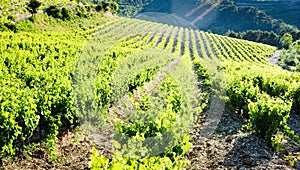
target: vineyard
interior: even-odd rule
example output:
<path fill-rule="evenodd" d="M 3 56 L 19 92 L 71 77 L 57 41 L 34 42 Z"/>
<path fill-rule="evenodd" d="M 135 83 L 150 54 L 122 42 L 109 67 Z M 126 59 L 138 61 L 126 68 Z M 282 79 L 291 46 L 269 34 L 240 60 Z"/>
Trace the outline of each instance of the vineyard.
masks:
<path fill-rule="evenodd" d="M 97 143 L 108 150 L 109 154 L 99 154 L 97 148 L 93 148 L 90 163 L 90 169 L 112 169 L 120 167 L 127 169 L 181 169 L 192 163 L 185 154 L 194 147 L 189 132 L 194 126 L 193 122 L 201 115 L 207 115 L 202 120 L 206 122 L 199 130 L 200 137 L 208 137 L 213 134 L 225 109 L 228 108 L 246 120 L 244 127 L 263 139 L 267 145 L 278 151 L 282 150 L 281 141 L 288 141 L 300 147 L 299 131 L 288 126 L 287 121 L 291 115 L 300 115 L 300 77 L 298 73 L 286 71 L 277 66 L 268 63 L 267 59 L 276 51 L 276 47 L 223 36 L 192 29 L 165 25 L 141 20 L 117 17 L 103 17 L 96 15 L 84 27 L 76 30 L 58 31 L 49 30 L 38 33 L 26 31 L 17 33 L 9 32 L 0 32 L 0 88 L 0 134 L 1 140 L 0 144 L 1 156 L 15 155 L 34 142 L 45 140 L 52 161 L 56 161 L 56 149 L 57 137 L 67 129 L 82 125 L 92 134 L 100 134 Z M 23 1 L 14 1 L 13 5 L 7 6 L 1 1 L 1 12 L 8 11 L 12 8 L 22 8 Z M 297 161 L 299 150 L 294 150 L 290 159 Z M 50 4 L 45 0 L 44 4 Z"/>

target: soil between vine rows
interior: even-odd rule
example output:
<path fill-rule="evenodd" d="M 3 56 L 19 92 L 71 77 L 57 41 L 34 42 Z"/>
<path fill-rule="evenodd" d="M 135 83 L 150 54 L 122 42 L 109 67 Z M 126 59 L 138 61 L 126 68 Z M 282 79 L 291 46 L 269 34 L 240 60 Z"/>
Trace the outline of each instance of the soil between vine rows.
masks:
<path fill-rule="evenodd" d="M 224 113 L 216 130 L 211 137 L 207 138 L 201 137 L 198 132 L 204 122 L 205 118 L 201 115 L 194 123 L 195 128 L 191 129 L 191 141 L 193 145 L 192 149 L 185 155 L 191 161 L 191 165 L 186 168 L 189 169 L 300 169 L 300 161 L 298 161 L 294 167 L 289 166 L 283 159 L 283 153 L 296 152 L 300 150 L 299 146 L 293 147 L 291 143 L 288 142 L 285 147 L 280 153 L 276 153 L 264 143 L 263 139 L 259 138 L 252 132 L 246 132 L 242 130 L 242 125 L 247 123 L 235 113 L 233 113 L 227 106 Z M 297 120 L 293 121 L 290 120 L 292 127 L 298 126 L 300 128 L 297 124 Z M 298 118 L 292 117 L 293 120 Z"/>
<path fill-rule="evenodd" d="M 283 154 L 300 152 L 300 148 L 289 141 L 285 141 L 284 148 L 280 153 L 276 153 L 259 138 L 252 133 L 243 131 L 241 126 L 247 123 L 239 115 L 235 113 L 226 105 L 225 111 L 216 130 L 213 135 L 207 138 L 199 135 L 199 133 L 205 122 L 205 113 L 200 114 L 194 122 L 190 132 L 192 147 L 185 156 L 191 163 L 184 169 L 272 169 L 300 169 L 300 161 L 298 161 L 294 167 L 289 166 L 283 159 Z M 85 132 L 86 127 L 82 126 L 76 130 L 60 136 L 57 142 L 57 148 L 59 161 L 55 162 L 51 162 L 45 152 L 45 146 L 42 145 L 32 153 L 31 158 L 20 157 L 12 161 L 3 159 L 1 163 L 3 169 L 85 169 L 89 169 L 89 164 L 92 148 L 96 147 L 100 154 L 111 158 L 111 139 L 113 134 L 113 130 L 112 120 L 109 119 L 105 130 L 99 132 L 89 133 Z M 289 126 L 299 135 L 300 123 L 300 116 L 292 114 L 288 121 Z M 109 113 L 115 112 L 112 109 Z"/>
<path fill-rule="evenodd" d="M 282 157 L 283 153 L 276 153 L 259 138 L 252 133 L 242 131 L 241 126 L 246 123 L 236 114 L 226 107 L 225 111 L 215 132 L 210 138 L 202 138 L 198 133 L 204 122 L 206 116 L 199 115 L 197 120 L 194 121 L 193 129 L 190 131 L 191 137 L 192 149 L 184 156 L 191 161 L 190 163 L 185 169 L 270 169 L 300 169 L 300 162 L 298 161 L 295 167 L 291 167 L 284 162 Z M 74 131 L 67 133 L 58 140 L 57 145 L 60 161 L 51 163 L 41 148 L 34 153 L 33 154 L 32 158 L 21 158 L 9 163 L 5 160 L 1 160 L 4 167 L 3 169 L 84 169 L 88 169 L 91 154 L 91 150 L 94 146 L 98 149 L 99 153 L 108 157 L 112 157 L 109 149 L 111 146 L 108 137 L 112 131 L 108 130 L 102 131 L 102 134 L 97 134 L 96 136 L 102 136 L 102 138 L 96 138 L 95 139 L 95 134 L 89 137 L 82 127 Z M 296 117 L 289 121 L 292 126 L 295 127 L 299 125 L 298 121 L 299 117 Z M 298 150 L 295 148 L 285 148 L 291 150 L 286 150 L 285 152 Z"/>

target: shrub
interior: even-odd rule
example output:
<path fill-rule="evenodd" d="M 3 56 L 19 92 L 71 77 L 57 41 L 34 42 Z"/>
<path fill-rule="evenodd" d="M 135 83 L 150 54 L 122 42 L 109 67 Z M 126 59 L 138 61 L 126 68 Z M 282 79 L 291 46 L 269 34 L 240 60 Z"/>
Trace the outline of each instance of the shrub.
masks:
<path fill-rule="evenodd" d="M 66 8 L 63 7 L 61 11 L 62 17 L 61 19 L 66 20 L 70 20 L 71 19 L 71 15 L 70 11 Z"/>
<path fill-rule="evenodd" d="M 115 2 L 110 2 L 110 4 L 109 5 L 112 13 L 116 14 L 119 9 L 119 7 L 117 3 Z"/>
<path fill-rule="evenodd" d="M 276 135 L 278 131 L 282 131 L 285 132 L 286 122 L 289 116 L 290 111 L 291 107 L 291 103 L 285 103 L 282 99 L 278 98 L 272 98 L 270 97 L 266 94 L 262 94 L 256 102 L 252 102 L 248 104 L 249 112 L 250 117 L 249 122 L 250 127 L 257 133 L 257 135 L 263 138 L 267 144 L 271 145 L 273 139 Z"/>
<path fill-rule="evenodd" d="M 63 20 L 70 20 L 72 19 L 74 14 L 75 14 L 79 17 L 87 17 L 86 10 L 85 8 L 81 6 L 77 6 L 74 8 L 66 8 L 64 7 L 60 8 L 56 6 L 52 5 L 45 10 L 46 14 L 53 17 L 56 18 Z"/>
<path fill-rule="evenodd" d="M 229 85 L 227 89 L 227 93 L 229 98 L 229 103 L 240 111 L 243 117 L 248 118 L 249 118 L 248 112 L 249 110 L 248 106 L 249 102 L 253 102 L 257 101 L 257 97 L 260 92 L 260 89 L 258 85 L 255 85 L 256 82 L 251 77 L 247 77 L 247 75 L 245 75 L 239 78 L 235 78 Z"/>
<path fill-rule="evenodd" d="M 42 3 L 37 0 L 30 0 L 28 5 L 27 6 L 28 11 L 29 10 L 31 14 L 33 14 L 37 13 L 37 9 L 41 6 Z"/>
<path fill-rule="evenodd" d="M 288 49 L 292 44 L 293 38 L 291 34 L 290 33 L 286 33 L 281 37 L 280 41 L 280 45 L 281 43 L 282 48 Z"/>
<path fill-rule="evenodd" d="M 119 5 L 115 2 L 106 2 L 108 3 L 101 1 L 103 2 L 101 2 L 96 6 L 95 10 L 98 12 L 105 12 L 109 11 L 113 13 L 114 14 L 116 14 L 119 9 Z"/>
<path fill-rule="evenodd" d="M 62 18 L 61 10 L 56 6 L 52 5 L 51 6 L 47 8 L 45 12 L 48 13 L 46 14 L 55 18 Z"/>

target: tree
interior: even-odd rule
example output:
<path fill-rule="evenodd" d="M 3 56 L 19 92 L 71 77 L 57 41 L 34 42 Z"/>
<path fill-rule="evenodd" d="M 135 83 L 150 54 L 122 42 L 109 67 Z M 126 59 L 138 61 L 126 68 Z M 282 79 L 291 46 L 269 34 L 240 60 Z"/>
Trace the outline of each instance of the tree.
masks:
<path fill-rule="evenodd" d="M 60 10 L 57 6 L 54 5 L 52 5 L 48 7 L 45 12 L 48 14 L 46 15 L 52 16 L 52 17 L 61 19 L 63 16 L 61 12 L 61 8 Z"/>
<path fill-rule="evenodd" d="M 103 6 L 105 2 L 102 2 L 98 4 L 95 9 L 97 12 L 104 11 L 105 11 L 104 7 Z"/>
<path fill-rule="evenodd" d="M 61 12 L 62 18 L 60 19 L 66 20 L 70 20 L 71 19 L 71 15 L 69 10 L 67 8 L 63 7 L 61 10 Z"/>
<path fill-rule="evenodd" d="M 293 42 L 293 38 L 291 34 L 290 33 L 286 33 L 281 37 L 280 41 L 280 45 L 281 43 L 282 48 L 288 49 L 292 43 Z"/>
<path fill-rule="evenodd" d="M 229 30 L 224 34 L 227 36 L 235 38 L 239 38 L 239 34 L 231 30 Z"/>
<path fill-rule="evenodd" d="M 119 9 L 119 7 L 117 3 L 115 2 L 111 2 L 110 4 L 111 12 L 115 14 L 115 12 L 116 14 Z"/>
<path fill-rule="evenodd" d="M 28 6 L 27 4 L 27 8 L 32 15 L 36 13 L 37 13 L 37 9 L 41 6 L 42 3 L 40 1 L 36 0 L 30 0 Z"/>

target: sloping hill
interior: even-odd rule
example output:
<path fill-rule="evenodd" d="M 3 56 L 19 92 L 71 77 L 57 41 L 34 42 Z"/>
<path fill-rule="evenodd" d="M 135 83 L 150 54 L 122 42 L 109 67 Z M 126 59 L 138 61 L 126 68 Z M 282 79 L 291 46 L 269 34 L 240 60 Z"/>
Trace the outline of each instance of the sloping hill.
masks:
<path fill-rule="evenodd" d="M 295 40 L 299 38 L 298 36 L 299 30 L 294 26 L 285 23 L 284 21 L 275 19 L 270 15 L 268 15 L 264 12 L 253 6 L 240 6 L 235 3 L 235 1 L 225 0 L 206 0 L 208 1 L 192 0 L 185 1 L 179 0 L 169 0 L 162 2 L 158 0 L 155 0 L 144 6 L 140 12 L 140 16 L 147 12 L 151 12 L 166 13 L 178 16 L 178 17 L 188 21 L 199 29 L 208 31 L 209 30 L 215 33 L 222 34 L 224 35 L 228 30 L 232 30 L 236 32 L 243 32 L 249 30 L 254 30 L 267 31 L 271 34 L 275 33 L 279 40 L 283 32 L 291 32 Z M 289 17 L 296 19 L 297 13 L 296 11 L 294 17 Z M 281 11 L 279 15 L 283 15 L 285 14 Z M 161 22 L 166 23 L 165 20 Z M 274 44 L 273 42 L 268 44 Z M 249 3 L 253 3 L 246 1 Z"/>
<path fill-rule="evenodd" d="M 267 58 L 276 51 L 276 47 L 219 35 L 197 30 L 134 19 L 118 17 L 102 17 L 99 13 L 94 16 L 74 22 L 56 20 L 57 26 L 66 28 L 56 30 L 49 26 L 43 27 L 44 31 L 35 33 L 29 29 L 19 33 L 1 32 L 0 84 L 1 88 L 0 136 L 3 141 L 0 145 L 2 156 L 13 155 L 24 146 L 41 139 L 46 139 L 46 149 L 36 148 L 36 152 L 44 154 L 45 169 L 51 167 L 49 160 L 57 158 L 55 144 L 60 142 L 56 137 L 62 134 L 65 129 L 81 124 L 85 135 L 89 134 L 96 146 L 90 160 L 80 157 L 85 164 L 89 160 L 91 169 L 115 167 L 155 169 L 166 168 L 174 169 L 183 167 L 198 168 L 204 163 L 209 168 L 290 168 L 283 162 L 284 156 L 297 161 L 299 153 L 299 126 L 287 122 L 298 122 L 294 114 L 299 114 L 299 85 L 300 77 L 298 73 L 291 73 L 269 63 Z M 39 13 L 36 19 L 44 24 L 50 23 L 44 21 L 51 18 Z M 281 147 L 285 149 L 275 157 L 271 147 L 276 149 Z M 245 133 L 241 127 L 244 123 L 249 131 Z M 222 155 L 210 161 L 214 153 Z M 56 164 L 66 164 L 70 165 L 70 161 L 63 161 Z M 33 168 L 30 164 L 20 163 L 27 168 Z M 257 153 L 257 148 L 263 149 L 264 153 Z M 33 23 L 38 30 L 41 23 Z M 225 117 L 236 114 L 233 119 Z M 70 152 L 62 148 L 63 154 Z M 238 116 L 246 120 L 246 123 L 241 121 Z M 230 126 L 225 121 L 231 120 Z M 281 153 L 291 153 L 285 156 Z M 213 149 L 220 147 L 220 151 Z"/>
<path fill-rule="evenodd" d="M 27 6 L 30 1 L 31 0 L 13 0 L 15 1 L 7 0 L 3 0 L 0 4 L 0 10 L 1 18 L 5 17 L 10 16 L 16 19 L 21 18 L 30 14 L 30 13 L 27 8 Z M 61 6 L 72 5 L 77 4 L 76 1 L 64 0 L 43 0 L 45 1 L 41 1 L 41 5 L 38 10 L 44 10 L 46 6 L 47 7 L 51 5 L 57 5 Z"/>
<path fill-rule="evenodd" d="M 146 12 L 142 13 L 137 14 L 139 15 L 134 16 L 134 18 L 143 20 L 155 22 L 171 25 L 181 27 L 197 29 L 195 28 L 197 27 L 190 22 L 181 18 L 174 14 L 170 14 L 154 12 Z"/>
<path fill-rule="evenodd" d="M 297 26 L 299 29 L 300 25 L 300 17 L 299 19 L 300 14 L 299 13 L 300 9 L 300 5 L 299 1 L 295 0 L 274 0 L 264 1 L 250 0 L 252 1 L 246 0 L 237 0 L 236 2 L 238 6 L 254 6 L 258 8 L 259 9 L 266 11 L 267 14 L 277 19 L 282 19 L 284 22 Z"/>

